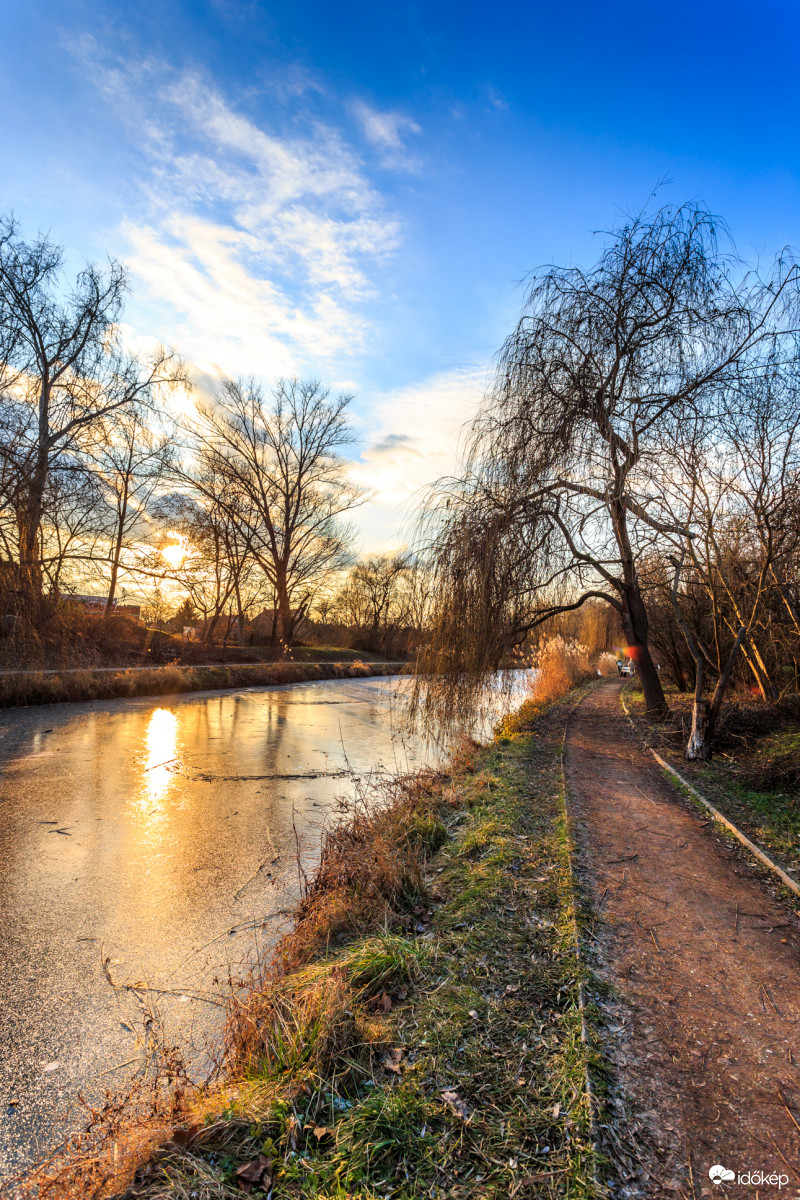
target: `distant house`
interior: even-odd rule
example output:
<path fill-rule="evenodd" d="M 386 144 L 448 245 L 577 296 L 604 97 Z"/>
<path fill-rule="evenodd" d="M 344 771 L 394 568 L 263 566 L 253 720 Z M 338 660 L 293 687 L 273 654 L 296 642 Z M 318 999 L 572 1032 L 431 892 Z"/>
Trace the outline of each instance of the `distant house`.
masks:
<path fill-rule="evenodd" d="M 264 640 L 271 640 L 279 623 L 279 616 L 277 608 L 265 608 L 249 622 L 249 629 L 256 642 Z M 304 627 L 305 621 L 305 610 L 301 607 L 290 608 L 291 619 L 295 622 L 294 637 L 298 637 Z"/>
<path fill-rule="evenodd" d="M 76 593 L 64 596 L 65 602 L 79 604 L 90 612 L 101 613 L 106 611 L 107 597 Z M 140 620 L 142 606 L 134 604 L 126 604 L 118 603 L 115 599 L 112 603 L 112 611 L 117 614 L 124 615 L 136 621 Z"/>
<path fill-rule="evenodd" d="M 107 601 L 107 597 L 103 597 L 84 594 L 75 594 L 64 595 L 64 601 L 67 603 L 72 603 L 80 605 L 90 611 L 101 612 L 105 610 Z"/>

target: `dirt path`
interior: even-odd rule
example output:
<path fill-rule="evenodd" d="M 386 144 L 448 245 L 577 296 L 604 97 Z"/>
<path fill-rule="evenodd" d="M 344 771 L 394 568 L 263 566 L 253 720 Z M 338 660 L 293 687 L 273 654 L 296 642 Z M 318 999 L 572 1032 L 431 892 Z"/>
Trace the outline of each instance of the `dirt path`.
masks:
<path fill-rule="evenodd" d="M 608 1048 L 618 1083 L 614 1125 L 626 1131 L 622 1147 L 611 1129 L 604 1134 L 605 1148 L 618 1169 L 614 1196 L 800 1196 L 800 923 L 739 851 L 733 848 L 667 783 L 623 716 L 617 680 L 590 693 L 573 713 L 567 737 L 565 765 L 570 804 L 575 819 L 579 871 L 599 912 L 592 948 L 597 973 L 610 989 L 602 1005 Z M 713 1187 L 707 1172 L 715 1163 L 737 1173 L 736 1182 Z M 737 1176 L 751 1172 L 781 1175 L 782 1182 L 742 1181 Z"/>

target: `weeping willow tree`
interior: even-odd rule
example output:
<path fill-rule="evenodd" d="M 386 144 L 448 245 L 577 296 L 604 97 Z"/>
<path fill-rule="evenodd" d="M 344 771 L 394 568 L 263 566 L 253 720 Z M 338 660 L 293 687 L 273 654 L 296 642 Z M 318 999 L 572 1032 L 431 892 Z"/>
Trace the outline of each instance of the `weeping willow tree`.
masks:
<path fill-rule="evenodd" d="M 719 248 L 720 223 L 697 204 L 646 211 L 620 223 L 607 235 L 600 259 L 592 269 L 547 267 L 531 275 L 521 316 L 499 353 L 494 382 L 469 433 L 464 474 L 437 486 L 424 514 L 432 586 L 429 636 L 419 658 L 418 703 L 449 725 L 475 713 L 487 679 L 508 653 L 548 618 L 598 598 L 617 611 L 640 676 L 649 714 L 666 711 L 663 688 L 648 645 L 647 581 L 642 568 L 666 537 L 672 542 L 693 536 L 660 501 L 664 451 L 687 424 L 711 421 L 729 380 L 786 327 L 793 269 L 780 259 L 768 280 L 744 271 L 739 261 Z"/>

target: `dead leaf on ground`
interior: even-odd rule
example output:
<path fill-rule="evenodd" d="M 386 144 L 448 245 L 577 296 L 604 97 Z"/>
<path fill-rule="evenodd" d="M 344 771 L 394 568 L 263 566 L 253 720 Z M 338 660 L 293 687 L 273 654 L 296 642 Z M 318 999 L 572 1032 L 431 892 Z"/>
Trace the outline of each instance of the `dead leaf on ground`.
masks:
<path fill-rule="evenodd" d="M 313 1129 L 313 1133 L 315 1137 L 319 1140 L 328 1135 L 330 1131 L 329 1127 L 323 1126 L 315 1126 Z"/>
<path fill-rule="evenodd" d="M 403 1048 L 394 1048 L 389 1051 L 382 1061 L 382 1065 L 387 1070 L 397 1074 L 401 1074 L 401 1062 L 404 1051 Z"/>
<path fill-rule="evenodd" d="M 256 1158 L 238 1168 L 235 1175 L 238 1188 L 248 1194 L 252 1191 L 254 1187 L 260 1186 L 264 1190 L 268 1190 L 272 1182 L 272 1174 L 273 1160 L 260 1153 Z"/>
<path fill-rule="evenodd" d="M 369 1001 L 369 1006 L 379 1011 L 388 1012 L 392 1009 L 392 1000 L 389 994 L 384 990 Z"/>
<path fill-rule="evenodd" d="M 456 1116 L 465 1121 L 469 1120 L 472 1111 L 467 1104 L 459 1095 L 457 1091 L 451 1089 L 441 1092 L 441 1097 L 445 1103 Z"/>
<path fill-rule="evenodd" d="M 181 1127 L 173 1130 L 168 1145 L 179 1149 L 186 1148 L 195 1138 L 201 1127 L 200 1123 L 196 1123 L 185 1128 Z"/>

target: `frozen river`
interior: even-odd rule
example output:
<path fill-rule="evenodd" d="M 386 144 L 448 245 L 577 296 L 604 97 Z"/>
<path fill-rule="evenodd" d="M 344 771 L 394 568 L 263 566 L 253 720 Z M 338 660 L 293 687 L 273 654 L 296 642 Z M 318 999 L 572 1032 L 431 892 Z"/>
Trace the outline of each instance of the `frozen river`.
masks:
<path fill-rule="evenodd" d="M 337 798 L 352 791 L 354 775 L 407 769 L 434 757 L 421 741 L 398 733 L 393 715 L 399 679 L 384 677 L 152 698 L 26 708 L 0 711 L 0 1043 L 0 1178 L 16 1172 L 80 1124 L 80 1113 L 67 1111 L 79 1089 L 90 1097 L 126 1082 L 143 1060 L 145 1006 L 155 1005 L 172 1043 L 179 1042 L 198 1071 L 220 1025 L 226 975 L 274 938 L 297 892 L 296 831 L 308 866 L 314 866 L 322 818 Z M 138 994 L 111 985 L 103 965 L 114 984 L 138 983 Z"/>

